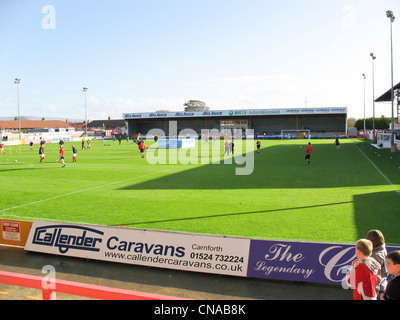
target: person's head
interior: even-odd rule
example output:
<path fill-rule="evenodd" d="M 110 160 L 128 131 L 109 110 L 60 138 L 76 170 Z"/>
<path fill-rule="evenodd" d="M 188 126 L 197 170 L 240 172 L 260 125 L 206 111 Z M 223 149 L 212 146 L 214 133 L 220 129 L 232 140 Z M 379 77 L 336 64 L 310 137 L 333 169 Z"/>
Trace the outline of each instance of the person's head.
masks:
<path fill-rule="evenodd" d="M 400 251 L 393 251 L 388 254 L 386 260 L 387 260 L 386 263 L 388 271 L 388 273 L 393 275 L 396 276 L 399 274 L 400 274 Z"/>
<path fill-rule="evenodd" d="M 382 246 L 384 243 L 385 245 L 385 240 L 383 235 L 381 231 L 379 230 L 370 230 L 367 235 L 367 239 L 371 241 L 373 245 L 374 248 Z"/>
<path fill-rule="evenodd" d="M 356 254 L 357 258 L 361 260 L 371 256 L 373 248 L 373 245 L 371 241 L 366 239 L 361 239 L 356 242 Z"/>

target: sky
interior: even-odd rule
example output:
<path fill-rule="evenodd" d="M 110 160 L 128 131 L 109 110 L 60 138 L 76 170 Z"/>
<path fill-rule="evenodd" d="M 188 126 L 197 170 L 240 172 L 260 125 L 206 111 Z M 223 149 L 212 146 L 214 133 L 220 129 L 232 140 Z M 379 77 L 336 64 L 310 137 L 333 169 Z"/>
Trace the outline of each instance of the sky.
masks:
<path fill-rule="evenodd" d="M 203 100 L 211 110 L 342 107 L 348 107 L 348 117 L 364 118 L 364 83 L 365 87 L 365 117 L 373 117 L 373 85 L 371 52 L 375 53 L 375 99 L 391 88 L 390 20 L 386 16 L 386 11 L 391 10 L 399 16 L 393 24 L 394 84 L 400 82 L 400 0 L 393 0 L 137 0 L 0 0 L 0 117 L 15 117 L 18 111 L 17 86 L 13 80 L 20 77 L 19 102 L 21 115 L 50 118 L 85 119 L 85 94 L 81 88 L 87 87 L 86 104 L 88 120 L 121 119 L 123 113 L 153 112 L 159 110 L 181 111 L 188 100 Z M 391 116 L 391 103 L 376 103 L 376 116 Z"/>

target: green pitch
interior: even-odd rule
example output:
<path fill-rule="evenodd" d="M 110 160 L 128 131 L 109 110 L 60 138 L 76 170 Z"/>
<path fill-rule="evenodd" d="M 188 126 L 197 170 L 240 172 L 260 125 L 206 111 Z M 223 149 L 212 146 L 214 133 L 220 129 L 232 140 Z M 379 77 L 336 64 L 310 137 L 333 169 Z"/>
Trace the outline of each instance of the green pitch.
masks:
<path fill-rule="evenodd" d="M 304 158 L 307 141 L 262 141 L 261 153 L 254 153 L 254 172 L 248 176 L 235 176 L 236 164 L 224 164 L 223 147 L 221 143 L 221 164 L 149 164 L 147 159 L 141 159 L 137 146 L 122 141 L 121 145 L 108 141 L 106 146 L 100 141 L 93 142 L 90 151 L 81 149 L 80 142 L 75 143 L 78 150 L 77 163 L 72 162 L 72 143 L 65 143 L 67 167 L 63 168 L 58 160 L 59 149 L 58 144 L 46 144 L 44 164 L 40 164 L 37 144 L 31 152 L 29 146 L 5 147 L 6 155 L 0 156 L 0 218 L 22 220 L 43 220 L 167 230 L 257 238 L 352 243 L 361 238 L 371 229 L 379 229 L 384 233 L 387 243 L 400 245 L 400 154 L 373 148 L 369 143 L 358 140 L 341 140 L 341 149 L 337 151 L 333 140 L 311 140 L 314 150 L 309 167 Z M 150 146 L 153 142 L 148 141 L 145 145 Z M 198 154 L 199 159 L 205 155 Z"/>

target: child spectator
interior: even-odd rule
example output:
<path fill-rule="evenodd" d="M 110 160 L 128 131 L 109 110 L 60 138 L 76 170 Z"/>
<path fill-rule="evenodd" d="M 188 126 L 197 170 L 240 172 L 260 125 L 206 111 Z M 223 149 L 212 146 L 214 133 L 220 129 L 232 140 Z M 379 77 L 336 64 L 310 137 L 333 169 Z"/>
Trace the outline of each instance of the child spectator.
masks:
<path fill-rule="evenodd" d="M 400 300 L 400 251 L 392 251 L 394 252 L 390 252 L 387 256 L 387 267 L 388 271 L 393 277 L 389 283 L 382 299 L 385 300 Z"/>
<path fill-rule="evenodd" d="M 361 239 L 356 242 L 356 246 L 355 248 L 357 260 L 355 260 L 346 276 L 346 279 L 351 288 L 353 288 L 353 296 L 354 300 L 377 300 L 376 287 L 378 272 L 380 266 L 378 262 L 374 259 L 371 256 L 373 249 L 373 245 L 371 241 L 366 239 Z"/>
<path fill-rule="evenodd" d="M 371 241 L 373 245 L 373 249 L 371 257 L 375 259 L 381 266 L 378 272 L 378 275 L 376 287 L 376 291 L 378 295 L 378 300 L 382 297 L 387 286 L 387 279 L 388 275 L 387 271 L 386 262 L 387 251 L 385 245 L 385 240 L 383 235 L 381 231 L 377 230 L 370 230 L 367 235 L 367 239 Z"/>

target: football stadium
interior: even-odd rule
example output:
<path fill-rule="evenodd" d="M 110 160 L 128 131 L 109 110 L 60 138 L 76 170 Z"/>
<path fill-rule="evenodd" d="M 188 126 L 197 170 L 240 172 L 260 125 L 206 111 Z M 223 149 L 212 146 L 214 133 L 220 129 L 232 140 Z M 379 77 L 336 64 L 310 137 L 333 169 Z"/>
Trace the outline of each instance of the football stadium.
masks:
<path fill-rule="evenodd" d="M 302 116 L 303 109 L 281 111 L 285 116 L 243 117 L 255 111 L 246 110 L 228 111 L 222 120 L 211 111 L 211 121 L 201 113 L 201 119 L 192 118 L 178 119 L 179 114 L 126 114 L 130 139 L 116 140 L 88 137 L 48 139 L 45 145 L 45 157 L 39 157 L 38 151 L 41 140 L 36 140 L 31 150 L 29 138 L 19 144 L 7 144 L 0 159 L 2 191 L 2 206 L 0 210 L 4 238 L 13 244 L 26 240 L 25 250 L 56 255 L 126 264 L 229 276 L 340 285 L 344 276 L 342 268 L 354 258 L 353 244 L 372 229 L 383 230 L 388 250 L 395 250 L 400 243 L 397 220 L 400 200 L 400 154 L 374 147 L 370 141 L 362 139 L 348 139 L 346 132 L 346 109 L 315 109 Z M 24 222 L 30 222 L 28 235 L 21 236 Z M 60 150 L 64 150 L 64 165 L 60 164 Z M 309 161 L 306 156 L 311 145 L 312 151 Z M 229 123 L 239 127 L 224 127 Z M 323 124 L 316 126 L 320 118 Z M 141 151 L 140 143 L 146 146 Z M 240 115 L 237 121 L 234 114 Z"/>
<path fill-rule="evenodd" d="M 82 1 L 74 3 L 56 0 L 47 5 L 42 1 L 2 1 L 0 13 L 2 26 L 11 26 L 3 33 L 0 90 L 0 300 L 140 300 L 126 309 L 130 316 L 147 319 L 180 318 L 194 319 L 237 318 L 253 319 L 272 310 L 283 313 L 280 307 L 266 308 L 265 300 L 399 300 L 400 248 L 400 83 L 395 86 L 396 52 L 400 51 L 394 12 L 400 11 L 400 5 L 388 0 L 371 1 L 361 6 L 359 1 L 279 1 L 210 0 L 194 1 Z M 88 317 L 104 309 L 88 307 Z M 304 308 L 288 308 L 298 315 Z M 344 314 L 344 308 L 329 308 Z"/>
<path fill-rule="evenodd" d="M 224 154 L 224 140 L 231 140 L 221 135 L 217 142 L 210 140 L 206 144 L 199 136 L 193 149 L 162 149 L 166 154 L 167 163 L 149 163 L 147 153 L 152 153 L 156 158 L 159 151 L 153 138 L 145 140 L 146 158 L 141 158 L 137 144 L 132 141 L 113 144 L 111 140 L 92 140 L 91 149 L 81 149 L 80 142 L 64 142 L 66 168 L 61 168 L 58 143 L 46 143 L 44 162 L 40 162 L 37 144 L 32 152 L 28 145 L 6 146 L 0 159 L 2 175 L 2 217 L 32 221 L 39 219 L 54 221 L 129 227 L 268 239 L 277 239 L 342 243 L 352 243 L 372 227 L 386 230 L 385 235 L 388 243 L 400 244 L 397 227 L 391 223 L 396 218 L 399 202 L 399 176 L 400 164 L 398 154 L 374 148 L 368 141 L 349 139 L 340 139 L 340 150 L 335 147 L 335 139 L 310 139 L 313 149 L 310 166 L 304 159 L 308 142 L 307 135 L 290 139 L 261 140 L 261 150 L 257 153 L 257 139 L 242 138 L 235 140 L 235 152 L 233 156 Z M 250 175 L 235 175 L 236 170 L 246 165 L 254 167 Z M 78 147 L 77 162 L 72 162 L 72 144 Z M 234 161 L 236 157 L 244 163 L 239 165 Z M 254 159 L 254 164 L 250 164 L 250 153 Z M 198 161 L 194 161 L 191 153 L 197 157 Z M 213 161 L 217 155 L 218 162 Z"/>
<path fill-rule="evenodd" d="M 145 113 L 141 114 L 133 113 L 126 113 L 122 116 L 128 121 L 128 135 L 136 135 L 158 129 L 166 135 L 179 135 L 183 129 L 189 129 L 199 134 L 204 130 L 215 130 L 219 131 L 240 130 L 244 132 L 249 129 L 254 131 L 255 135 L 259 138 L 264 139 L 273 139 L 280 138 L 283 133 L 295 135 L 307 132 L 312 134 L 312 138 L 328 138 L 345 137 L 347 134 L 347 108 L 293 108 L 289 109 L 266 109 L 244 110 L 205 111 L 195 112 L 173 112 Z M 170 133 L 170 121 L 177 122 L 177 127 L 174 133 Z"/>

